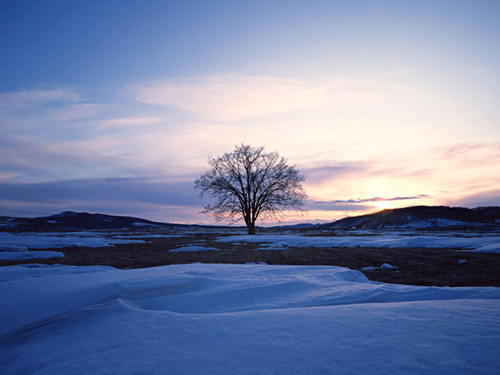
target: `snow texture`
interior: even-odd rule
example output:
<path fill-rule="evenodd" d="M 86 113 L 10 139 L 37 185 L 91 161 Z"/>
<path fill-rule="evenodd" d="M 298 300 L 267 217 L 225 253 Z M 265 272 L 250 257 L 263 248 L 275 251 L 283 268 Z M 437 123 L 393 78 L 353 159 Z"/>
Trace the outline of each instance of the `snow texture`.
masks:
<path fill-rule="evenodd" d="M 171 252 L 188 252 L 207 251 L 220 251 L 220 249 L 215 248 L 211 247 L 197 246 L 194 245 L 190 246 L 186 246 L 170 250 L 168 251 Z"/>
<path fill-rule="evenodd" d="M 135 226 L 140 227 L 160 227 L 160 225 L 151 223 L 140 222 L 136 222 L 132 224 Z"/>
<path fill-rule="evenodd" d="M 380 267 L 375 267 L 371 266 L 363 267 L 359 270 L 364 271 L 373 271 L 378 269 L 387 270 L 398 270 L 398 267 L 391 265 L 387 263 L 383 263 Z"/>
<path fill-rule="evenodd" d="M 359 235 L 309 237 L 297 235 L 277 235 L 273 234 L 265 235 L 244 235 L 220 237 L 217 240 L 221 242 L 258 242 L 264 244 L 257 250 L 276 250 L 285 249 L 291 247 L 388 247 L 392 248 L 399 247 L 416 247 L 461 249 L 476 252 L 481 252 L 500 253 L 500 235 L 471 235 L 467 237 L 453 234 L 443 235 L 419 235 L 410 232 L 403 234 L 399 234 Z"/>
<path fill-rule="evenodd" d="M 31 259 L 39 259 L 60 258 L 65 257 L 63 253 L 56 251 L 29 251 L 29 249 L 43 249 L 62 248 L 71 246 L 88 247 L 107 247 L 115 244 L 132 243 L 140 243 L 145 241 L 130 238 L 124 239 L 124 236 L 106 237 L 98 233 L 81 231 L 82 232 L 50 233 L 14 233 L 0 232 L 0 261 L 13 261 Z M 156 235 L 150 235 L 151 238 Z"/>
<path fill-rule="evenodd" d="M 137 234 L 131 233 L 126 235 L 118 234 L 111 234 L 114 239 L 118 238 L 119 239 L 143 238 L 179 238 L 186 237 L 186 235 L 182 234 L 154 234 L 150 233 L 142 234 Z"/>
<path fill-rule="evenodd" d="M 36 249 L 59 248 L 74 246 L 81 247 L 107 247 L 115 244 L 134 243 L 141 243 L 145 241 L 134 239 L 125 239 L 106 237 L 98 233 L 80 231 L 82 232 L 48 233 L 34 233 L 36 232 L 14 233 L 0 232 L 0 251 L 4 250 L 8 250 L 13 247 L 24 247 L 30 249 Z"/>
<path fill-rule="evenodd" d="M 52 251 L 31 251 L 25 250 L 27 251 L 0 251 L 0 261 L 14 261 L 32 259 L 42 259 L 59 258 L 63 258 L 64 254 L 60 252 Z"/>
<path fill-rule="evenodd" d="M 108 267 L 94 267 L 18 265 L 0 268 L 0 363 L 4 374 L 241 374 L 494 374 L 500 367 L 498 349 L 500 341 L 500 288 L 488 287 L 449 288 L 385 284 L 368 281 L 362 273 L 344 268 L 325 266 L 287 266 L 192 264 L 130 270 L 118 270 Z"/>
<path fill-rule="evenodd" d="M 380 268 L 386 270 L 396 270 L 399 268 L 397 267 L 387 263 L 383 263 Z"/>

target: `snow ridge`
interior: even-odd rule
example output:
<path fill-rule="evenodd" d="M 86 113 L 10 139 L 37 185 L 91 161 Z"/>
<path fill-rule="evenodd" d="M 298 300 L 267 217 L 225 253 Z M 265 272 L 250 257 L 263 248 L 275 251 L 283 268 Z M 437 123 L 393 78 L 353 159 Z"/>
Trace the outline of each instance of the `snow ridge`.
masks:
<path fill-rule="evenodd" d="M 493 374 L 500 364 L 497 349 L 500 342 L 500 288 L 445 288 L 387 284 L 370 282 L 359 272 L 340 267 L 192 264 L 132 270 L 118 270 L 108 267 L 91 267 L 23 265 L 4 267 L 0 273 L 0 292 L 3 297 L 0 312 L 0 361 L 3 373 L 35 373 L 40 374 L 73 373 L 131 374 L 135 373 L 162 374 L 166 371 L 177 374 L 207 373 L 228 374 L 283 373 L 306 374 L 316 373 L 369 374 L 405 373 L 411 374 L 434 373 L 446 374 L 468 373 Z"/>

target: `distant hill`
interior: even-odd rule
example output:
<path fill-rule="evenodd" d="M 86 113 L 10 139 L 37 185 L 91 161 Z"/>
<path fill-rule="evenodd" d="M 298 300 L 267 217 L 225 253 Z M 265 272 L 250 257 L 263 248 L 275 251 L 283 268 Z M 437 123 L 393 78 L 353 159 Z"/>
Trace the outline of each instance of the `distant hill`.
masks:
<path fill-rule="evenodd" d="M 326 224 L 309 224 L 285 225 L 272 227 L 268 229 L 395 229 L 472 228 L 500 228 L 500 207 L 480 207 L 471 209 L 459 207 L 435 206 L 415 206 L 396 209 L 388 209 L 372 214 L 350 217 Z M 157 222 L 139 218 L 126 216 L 118 216 L 95 213 L 66 211 L 59 214 L 44 217 L 30 218 L 0 217 L 0 230 L 9 231 L 15 230 L 24 231 L 42 231 L 46 230 L 61 231 L 103 229 L 180 228 L 238 228 L 233 226 L 221 226 L 176 224 Z"/>
<path fill-rule="evenodd" d="M 187 225 L 161 223 L 133 217 L 123 216 L 117 216 L 92 213 L 66 211 L 59 214 L 44 217 L 26 218 L 0 217 L 0 229 L 9 230 L 70 230 L 93 229 L 122 229 L 133 228 L 137 229 L 145 227 L 164 227 L 187 226 Z"/>
<path fill-rule="evenodd" d="M 318 229 L 370 229 L 411 228 L 415 229 L 450 228 L 479 227 L 500 227 L 500 207 L 481 207 L 470 209 L 471 208 L 440 206 L 414 206 L 405 208 L 391 209 L 387 209 L 376 213 L 346 218 L 330 223 L 319 225 Z"/>

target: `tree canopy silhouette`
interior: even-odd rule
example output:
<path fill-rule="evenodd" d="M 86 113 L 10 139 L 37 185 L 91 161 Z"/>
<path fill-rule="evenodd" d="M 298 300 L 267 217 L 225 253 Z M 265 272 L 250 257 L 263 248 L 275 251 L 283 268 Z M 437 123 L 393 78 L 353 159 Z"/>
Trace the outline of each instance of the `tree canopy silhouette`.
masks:
<path fill-rule="evenodd" d="M 255 224 L 258 218 L 270 218 L 278 220 L 282 219 L 285 211 L 294 210 L 302 210 L 303 200 L 307 197 L 301 185 L 304 178 L 294 166 L 288 165 L 287 160 L 275 152 L 266 153 L 263 147 L 253 147 L 243 144 L 236 147 L 234 151 L 215 158 L 209 157 L 208 163 L 211 169 L 195 180 L 195 186 L 202 194 L 208 194 L 214 199 L 214 203 L 205 205 L 202 213 L 213 216 L 219 220 L 227 219 L 234 223 L 243 219 L 248 229 L 248 234 L 255 234 Z"/>

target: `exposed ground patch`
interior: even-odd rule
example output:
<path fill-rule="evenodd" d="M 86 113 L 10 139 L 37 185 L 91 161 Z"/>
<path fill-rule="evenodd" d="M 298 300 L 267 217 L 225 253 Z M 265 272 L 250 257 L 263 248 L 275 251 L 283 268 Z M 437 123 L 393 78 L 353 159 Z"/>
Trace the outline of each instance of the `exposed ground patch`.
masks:
<path fill-rule="evenodd" d="M 77 247 L 69 247 L 56 250 L 64 253 L 66 258 L 35 260 L 39 263 L 51 264 L 56 263 L 74 265 L 104 265 L 119 268 L 137 268 L 200 262 L 205 263 L 231 263 L 240 264 L 248 262 L 289 265 L 335 265 L 360 270 L 364 267 L 379 267 L 385 262 L 399 268 L 397 270 L 375 269 L 362 271 L 370 280 L 390 283 L 445 286 L 500 286 L 500 254 L 460 252 L 453 249 L 439 248 L 429 248 L 337 247 L 322 248 L 312 247 L 289 247 L 285 249 L 260 250 L 262 243 L 228 242 L 215 241 L 222 234 L 214 233 L 190 233 L 180 237 L 160 238 L 146 238 L 144 243 L 118 244 L 114 246 L 97 248 Z M 168 250 L 198 246 L 203 251 L 172 252 Z M 6 265 L 35 262 L 32 260 L 24 261 L 2 261 L 0 265 Z M 216 251 L 205 250 L 206 248 L 219 249 Z"/>

